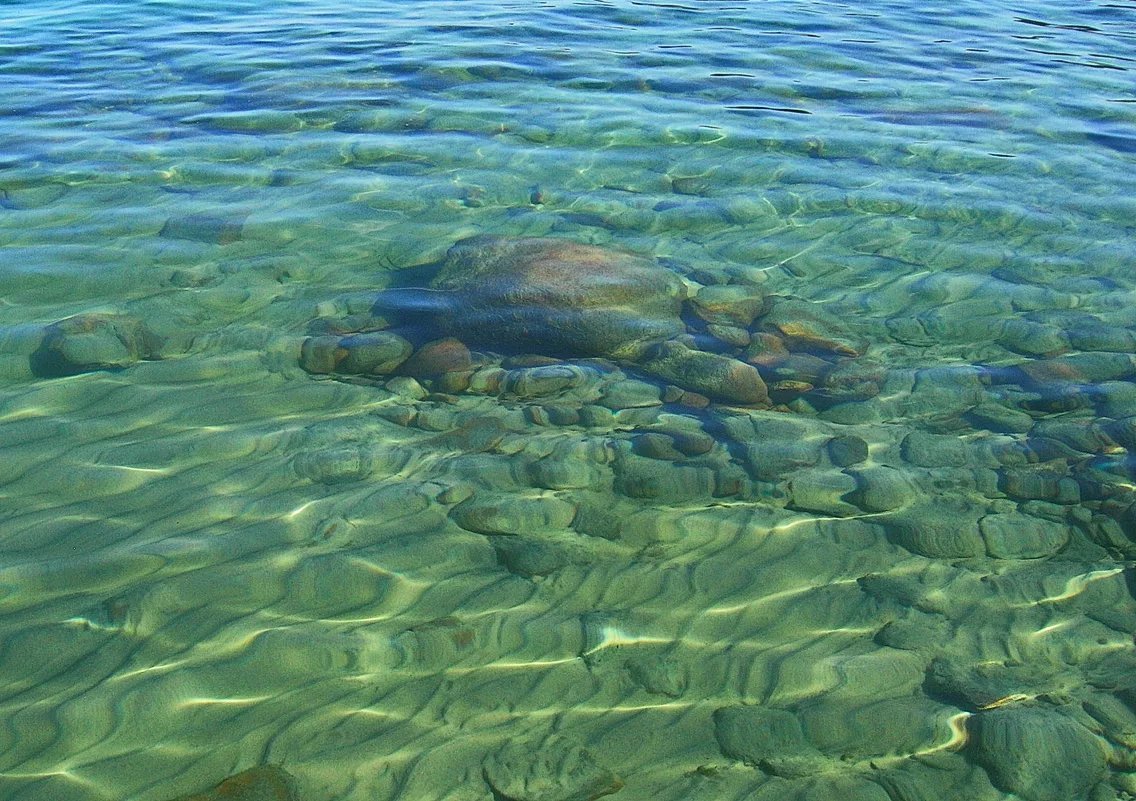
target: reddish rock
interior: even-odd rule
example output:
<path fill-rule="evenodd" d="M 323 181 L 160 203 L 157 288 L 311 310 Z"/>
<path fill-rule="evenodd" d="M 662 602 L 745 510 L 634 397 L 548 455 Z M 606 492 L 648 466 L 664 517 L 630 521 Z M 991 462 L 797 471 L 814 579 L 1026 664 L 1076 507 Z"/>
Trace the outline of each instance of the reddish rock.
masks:
<path fill-rule="evenodd" d="M 439 375 L 446 373 L 472 371 L 472 360 L 470 350 L 460 340 L 450 337 L 429 342 L 418 349 L 400 368 L 400 372 L 414 377 L 421 378 Z"/>

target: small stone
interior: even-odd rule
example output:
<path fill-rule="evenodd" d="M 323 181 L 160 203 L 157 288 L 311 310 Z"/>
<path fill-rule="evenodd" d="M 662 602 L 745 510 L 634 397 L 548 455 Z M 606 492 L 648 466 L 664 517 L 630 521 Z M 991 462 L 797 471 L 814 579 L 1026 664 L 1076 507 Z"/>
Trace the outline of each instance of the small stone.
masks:
<path fill-rule="evenodd" d="M 500 392 L 504 383 L 507 371 L 499 367 L 484 367 L 475 371 L 470 377 L 468 388 L 470 392 L 489 395 L 495 395 Z"/>
<path fill-rule="evenodd" d="M 614 410 L 618 410 L 630 408 L 651 407 L 661 405 L 660 391 L 658 386 L 646 382 L 635 380 L 621 380 L 608 385 L 603 391 L 601 401 L 602 405 Z"/>
<path fill-rule="evenodd" d="M 964 558 L 982 556 L 986 554 L 986 546 L 980 531 L 978 520 L 983 516 L 984 510 L 965 501 L 939 496 L 923 503 L 889 514 L 886 523 L 887 534 L 895 543 L 914 553 L 931 558 Z"/>
<path fill-rule="evenodd" d="M 454 371 L 444 373 L 434 378 L 433 384 L 438 391 L 445 393 L 461 393 L 469 389 L 471 378 L 474 371 Z"/>
<path fill-rule="evenodd" d="M 857 490 L 856 478 L 841 471 L 812 470 L 803 472 L 793 477 L 790 482 L 791 507 L 801 510 L 842 517 L 858 514 L 861 510 L 844 498 Z"/>
<path fill-rule="evenodd" d="M 766 332 L 752 333 L 750 342 L 742 356 L 743 360 L 758 367 L 766 367 L 776 365 L 788 357 L 789 351 L 783 339 L 774 334 Z"/>
<path fill-rule="evenodd" d="M 574 504 L 553 496 L 522 497 L 518 496 L 501 496 L 485 498 L 469 498 L 451 509 L 450 516 L 458 526 L 473 533 L 500 535 L 522 535 L 532 532 L 565 530 L 571 525 L 576 510 Z"/>
<path fill-rule="evenodd" d="M 505 375 L 504 390 L 518 397 L 538 397 L 552 395 L 581 386 L 589 380 L 589 372 L 579 367 L 568 365 L 555 365 L 512 369 Z"/>
<path fill-rule="evenodd" d="M 1054 356 L 1068 351 L 1070 347 L 1069 340 L 1061 329 L 1055 326 L 1019 319 L 1006 320 L 998 340 L 999 344 L 1011 351 L 1028 356 Z"/>
<path fill-rule="evenodd" d="M 711 403 L 711 399 L 702 394 L 690 391 L 685 391 L 679 402 L 683 406 L 693 409 L 705 409 L 709 407 Z"/>
<path fill-rule="evenodd" d="M 746 461 L 755 477 L 764 480 L 778 480 L 802 468 L 814 466 L 820 461 L 820 443 L 806 439 L 796 439 L 784 437 L 771 437 L 744 445 Z"/>
<path fill-rule="evenodd" d="M 711 323 L 707 327 L 707 332 L 722 343 L 735 348 L 744 348 L 750 343 L 751 337 L 750 333 L 744 328 Z"/>
<path fill-rule="evenodd" d="M 820 752 L 806 741 L 799 718 L 790 711 L 761 706 L 735 706 L 720 708 L 713 713 L 714 733 L 722 753 L 727 757 L 754 766 L 760 766 L 771 758 L 802 757 L 820 757 Z"/>
<path fill-rule="evenodd" d="M 266 765 L 252 768 L 227 778 L 215 787 L 204 792 L 181 797 L 176 801 L 296 801 L 295 781 L 291 775 L 278 766 Z"/>
<path fill-rule="evenodd" d="M 436 497 L 437 501 L 445 505 L 455 505 L 471 497 L 474 493 L 474 488 L 467 484 L 459 484 L 443 489 Z"/>
<path fill-rule="evenodd" d="M 839 318 L 824 309 L 821 305 L 800 300 L 779 299 L 761 321 L 763 329 L 780 335 L 790 350 L 797 351 L 829 353 L 854 357 L 862 355 L 867 349 L 866 343 L 850 331 Z"/>
<path fill-rule="evenodd" d="M 339 340 L 339 347 L 346 352 L 342 359 L 336 364 L 336 371 L 348 374 L 367 375 L 380 375 L 393 373 L 410 355 L 414 347 L 405 339 L 395 334 L 384 331 L 379 331 L 350 335 Z"/>
<path fill-rule="evenodd" d="M 200 214 L 168 218 L 159 233 L 162 237 L 225 245 L 240 240 L 245 220 L 244 216 L 230 218 Z"/>
<path fill-rule="evenodd" d="M 675 698 L 681 697 L 687 688 L 687 675 L 681 663 L 669 657 L 651 654 L 629 658 L 625 664 L 628 673 L 633 682 L 652 694 Z"/>
<path fill-rule="evenodd" d="M 454 338 L 446 338 L 426 343 L 416 351 L 402 364 L 400 371 L 406 375 L 422 378 L 454 372 L 466 372 L 472 369 L 471 353 L 463 343 Z"/>
<path fill-rule="evenodd" d="M 578 408 L 566 405 L 547 405 L 543 407 L 548 418 L 552 424 L 560 426 L 570 426 L 580 424 L 580 413 Z"/>
<path fill-rule="evenodd" d="M 594 754 L 564 735 L 550 734 L 542 738 L 531 740 L 511 740 L 497 752 L 486 759 L 483 768 L 485 778 L 496 796 L 509 801 L 590 801 L 616 792 L 623 787 L 623 781 L 608 769 L 600 764 Z"/>
<path fill-rule="evenodd" d="M 500 563 L 512 574 L 526 578 L 550 575 L 573 561 L 567 550 L 555 543 L 506 536 L 493 538 L 493 545 Z"/>
<path fill-rule="evenodd" d="M 127 315 L 90 313 L 77 315 L 46 326 L 39 347 L 28 359 L 33 374 L 39 377 L 62 377 L 98 370 L 115 370 L 124 368 L 144 359 L 158 358 L 160 340 L 141 321 Z"/>
<path fill-rule="evenodd" d="M 674 440 L 666 434 L 650 432 L 638 435 L 633 438 L 633 449 L 636 454 L 653 459 L 673 461 L 684 459 L 684 454 L 675 448 Z"/>
<path fill-rule="evenodd" d="M 426 398 L 429 393 L 417 380 L 408 376 L 398 376 L 387 381 L 384 386 L 389 391 L 396 395 L 413 400 L 421 400 Z"/>
<path fill-rule="evenodd" d="M 1107 767 L 1105 747 L 1101 741 L 1078 723 L 1055 710 L 1036 707 L 1009 707 L 981 712 L 968 719 L 967 726 L 970 736 L 967 750 L 972 758 L 986 770 L 994 786 L 1006 793 L 1012 793 L 1027 801 L 1067 801 L 1085 798 L 1090 788 L 1105 777 Z"/>
<path fill-rule="evenodd" d="M 845 467 L 864 462 L 868 458 L 869 450 L 867 442 L 861 438 L 853 435 L 833 437 L 827 444 L 828 455 L 832 463 L 839 467 Z"/>
<path fill-rule="evenodd" d="M 914 465 L 931 468 L 965 466 L 969 461 L 969 450 L 965 441 L 955 436 L 936 434 L 920 431 L 911 431 L 901 443 L 901 452 L 905 460 Z"/>
<path fill-rule="evenodd" d="M 978 428 L 1000 433 L 1025 433 L 1031 430 L 1034 424 L 1034 419 L 1029 414 L 994 403 L 977 405 L 964 416 L 970 423 Z"/>
<path fill-rule="evenodd" d="M 760 404 L 768 401 L 767 389 L 757 370 L 753 366 L 728 357 L 701 351 L 692 350 L 676 342 L 668 342 L 658 346 L 641 366 L 644 371 L 717 400 L 745 404 Z"/>
<path fill-rule="evenodd" d="M 612 410 L 602 406 L 594 405 L 589 405 L 580 406 L 579 415 L 580 424 L 586 427 L 593 428 L 598 428 L 607 430 L 613 428 L 615 424 L 615 415 Z"/>
<path fill-rule="evenodd" d="M 373 472 L 373 459 L 368 449 L 358 445 L 348 445 L 340 447 L 311 451 L 297 454 L 293 462 L 296 473 L 301 477 L 316 483 L 327 484 L 337 484 L 357 481 L 367 477 Z"/>
<path fill-rule="evenodd" d="M 918 491 L 909 478 L 900 470 L 888 466 L 879 465 L 860 469 L 846 471 L 855 479 L 856 489 L 847 499 L 866 512 L 883 512 L 898 509 L 905 506 L 917 497 Z"/>
<path fill-rule="evenodd" d="M 715 285 L 701 287 L 697 294 L 688 301 L 695 315 L 708 323 L 726 326 L 733 326 L 744 330 L 750 326 L 755 318 L 762 312 L 765 304 L 765 298 L 757 287 L 738 285 Z"/>
<path fill-rule="evenodd" d="M 315 374 L 330 374 L 335 372 L 338 363 L 347 353 L 339 347 L 340 338 L 336 336 L 313 336 L 305 339 L 301 347 L 300 365 L 305 371 Z"/>
<path fill-rule="evenodd" d="M 665 433 L 670 437 L 676 449 L 683 454 L 690 457 L 700 456 L 710 452 L 716 443 L 712 436 L 702 431 L 674 430 L 669 430 Z"/>
<path fill-rule="evenodd" d="M 665 503 L 680 503 L 696 499 L 714 497 L 717 488 L 714 471 L 707 467 L 692 465 L 680 465 L 647 458 L 627 452 L 619 452 L 615 462 L 616 479 L 614 487 L 617 492 L 631 498 L 655 499 Z"/>
<path fill-rule="evenodd" d="M 1065 524 L 1023 514 L 992 514 L 981 518 L 980 527 L 987 552 L 992 557 L 1002 559 L 1035 559 L 1049 557 L 1059 552 L 1069 542 L 1069 529 Z"/>

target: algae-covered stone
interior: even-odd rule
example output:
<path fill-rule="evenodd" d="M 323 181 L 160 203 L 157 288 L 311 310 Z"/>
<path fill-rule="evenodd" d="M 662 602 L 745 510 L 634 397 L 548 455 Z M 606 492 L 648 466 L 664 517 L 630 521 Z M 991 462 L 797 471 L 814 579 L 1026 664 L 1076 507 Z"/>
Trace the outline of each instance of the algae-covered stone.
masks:
<path fill-rule="evenodd" d="M 701 287 L 697 293 L 689 302 L 691 308 L 696 315 L 707 323 L 737 327 L 743 329 L 748 328 L 753 321 L 761 312 L 765 303 L 764 295 L 756 287 L 739 285 L 715 285 Z"/>
<path fill-rule="evenodd" d="M 342 338 L 339 342 L 339 348 L 344 351 L 344 356 L 337 362 L 336 370 L 343 373 L 364 375 L 369 374 L 376 375 L 389 374 L 395 371 L 411 354 L 413 347 L 407 340 L 395 334 L 384 331 L 357 334 Z"/>
<path fill-rule="evenodd" d="M 1094 785 L 1105 777 L 1106 769 L 1106 753 L 1102 742 L 1078 723 L 1055 710 L 1037 707 L 1011 707 L 980 712 L 968 720 L 969 741 L 968 754 L 987 771 L 994 786 L 1028 801 L 1078 801 L 1086 798 Z"/>
<path fill-rule="evenodd" d="M 826 444 L 829 458 L 834 465 L 841 467 L 846 467 L 864 462 L 868 458 L 869 450 L 867 442 L 860 437 L 852 435 L 836 436 Z"/>
<path fill-rule="evenodd" d="M 671 338 L 684 330 L 679 315 L 685 287 L 678 275 L 645 258 L 625 252 L 557 239 L 512 239 L 492 237 L 478 237 L 460 242 L 451 248 L 431 286 L 462 300 L 461 314 L 451 314 L 444 327 L 464 342 L 490 341 L 496 345 L 531 349 L 536 340 L 546 349 L 564 355 L 603 355 L 615 358 L 634 358 L 649 342 Z"/>
<path fill-rule="evenodd" d="M 931 468 L 965 466 L 970 460 L 969 449 L 965 441 L 953 435 L 937 434 L 920 431 L 911 431 L 901 443 L 901 451 L 904 459 L 914 465 Z"/>
<path fill-rule="evenodd" d="M 818 441 L 807 439 L 772 437 L 745 445 L 744 451 L 747 464 L 756 478 L 767 480 L 778 480 L 802 468 L 816 465 L 820 460 L 822 445 Z"/>
<path fill-rule="evenodd" d="M 497 797 L 511 801 L 589 801 L 617 792 L 623 785 L 622 780 L 600 763 L 594 754 L 566 736 L 553 733 L 542 738 L 512 740 L 485 760 L 483 767 L 485 778 Z"/>
<path fill-rule="evenodd" d="M 280 767 L 272 765 L 266 765 L 252 768 L 227 778 L 213 788 L 204 792 L 180 797 L 176 801 L 296 801 L 295 781 L 289 773 Z"/>
<path fill-rule="evenodd" d="M 664 502 L 677 503 L 700 498 L 710 498 L 716 493 L 716 480 L 714 471 L 709 467 L 698 465 L 682 465 L 636 455 L 622 450 L 615 461 L 615 490 L 630 498 L 657 499 Z"/>
<path fill-rule="evenodd" d="M 909 478 L 900 470 L 888 466 L 878 465 L 870 467 L 846 471 L 855 479 L 856 491 L 849 495 L 848 500 L 867 512 L 883 512 L 901 508 L 914 500 L 917 496 L 917 490 Z"/>
<path fill-rule="evenodd" d="M 160 339 L 141 321 L 129 315 L 89 313 L 67 318 L 45 327 L 40 345 L 29 359 L 32 372 L 38 377 L 62 377 L 98 370 L 113 370 L 125 368 L 141 360 L 159 358 Z"/>
<path fill-rule="evenodd" d="M 475 533 L 498 535 L 522 535 L 532 532 L 563 530 L 570 526 L 576 513 L 575 504 L 553 496 L 524 497 L 513 495 L 472 497 L 451 509 L 450 516 L 459 527 Z"/>
<path fill-rule="evenodd" d="M 428 377 L 448 373 L 469 371 L 472 367 L 471 353 L 464 343 L 452 337 L 432 341 L 423 345 L 410 356 L 401 366 L 400 371 L 407 375 L 417 377 Z"/>
<path fill-rule="evenodd" d="M 821 753 L 806 740 L 798 716 L 786 710 L 757 706 L 734 706 L 717 709 L 713 714 L 715 736 L 722 752 L 727 757 L 758 767 L 769 758 L 804 757 L 820 757 Z"/>
<path fill-rule="evenodd" d="M 240 240 L 245 221 L 245 216 L 228 217 L 203 214 L 192 214 L 183 216 L 169 217 L 158 234 L 162 237 L 196 241 L 211 244 L 229 244 Z"/>
<path fill-rule="evenodd" d="M 735 359 L 717 354 L 693 350 L 677 342 L 665 342 L 654 349 L 641 365 L 643 370 L 687 389 L 702 393 L 715 400 L 744 404 L 761 404 L 768 401 L 767 388 L 756 368 Z"/>
<path fill-rule="evenodd" d="M 944 496 L 938 496 L 923 503 L 890 513 L 884 522 L 890 539 L 913 553 L 932 558 L 965 558 L 985 555 L 986 547 L 978 522 L 985 510 L 965 501 Z"/>
<path fill-rule="evenodd" d="M 847 499 L 857 490 L 857 482 L 854 477 L 843 472 L 831 469 L 803 471 L 790 480 L 790 506 L 794 508 L 817 513 L 842 517 L 858 514 L 861 510 Z"/>
<path fill-rule="evenodd" d="M 511 370 L 504 376 L 503 387 L 505 391 L 518 397 L 539 397 L 557 394 L 586 384 L 593 376 L 591 371 L 572 365 L 550 365 L 548 366 L 526 367 Z"/>
<path fill-rule="evenodd" d="M 761 327 L 780 336 L 791 350 L 837 354 L 847 356 L 860 356 L 868 348 L 863 339 L 856 335 L 836 316 L 818 304 L 792 299 L 779 299 L 774 304 L 772 310 L 761 319 Z"/>
<path fill-rule="evenodd" d="M 602 405 L 613 410 L 659 406 L 662 402 L 660 389 L 657 385 L 637 380 L 624 380 L 615 382 L 605 387 L 600 401 Z"/>
<path fill-rule="evenodd" d="M 992 514 L 981 518 L 980 527 L 988 555 L 1003 559 L 1035 559 L 1051 556 L 1059 552 L 1069 541 L 1069 528 L 1062 523 L 1022 514 Z"/>

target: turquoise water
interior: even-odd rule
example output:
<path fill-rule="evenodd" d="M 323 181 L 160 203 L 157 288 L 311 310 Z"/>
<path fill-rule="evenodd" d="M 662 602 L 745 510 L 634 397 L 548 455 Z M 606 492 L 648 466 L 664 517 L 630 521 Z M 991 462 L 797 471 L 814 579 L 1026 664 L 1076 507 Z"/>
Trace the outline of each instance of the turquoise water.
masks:
<path fill-rule="evenodd" d="M 1136 797 L 1136 609 L 1131 574 L 1136 545 L 1136 238 L 1136 4 L 1122 2 L 914 5 L 777 2 L 374 3 L 355 9 L 315 0 L 276 4 L 60 3 L 29 0 L 0 8 L 0 800 L 161 801 L 200 794 L 241 771 L 248 798 L 567 801 L 611 794 L 618 799 L 1127 799 Z M 604 265 L 637 264 L 664 285 L 620 302 L 614 337 L 566 354 L 562 336 L 535 327 L 519 338 L 476 315 L 485 298 L 462 280 L 461 241 L 483 234 L 576 258 L 581 295 L 554 294 L 537 322 L 591 320 L 586 299 L 622 290 Z M 414 348 L 454 333 L 469 341 L 449 369 L 354 367 L 381 348 Z M 675 329 L 696 355 L 676 367 L 626 339 L 639 322 Z M 382 290 L 409 286 L 453 302 L 412 333 Z M 204 797 L 235 797 L 232 783 Z"/>

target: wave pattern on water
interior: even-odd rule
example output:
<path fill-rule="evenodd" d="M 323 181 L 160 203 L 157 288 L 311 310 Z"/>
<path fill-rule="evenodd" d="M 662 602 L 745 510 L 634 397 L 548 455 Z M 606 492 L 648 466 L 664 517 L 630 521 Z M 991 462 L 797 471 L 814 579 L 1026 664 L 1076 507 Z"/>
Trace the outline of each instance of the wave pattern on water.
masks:
<path fill-rule="evenodd" d="M 1136 551 L 1136 375 L 1134 6 L 1122 2 L 1036 3 L 1028 11 L 969 0 L 948 9 L 821 2 L 381 2 L 350 9 L 327 3 L 31 2 L 0 7 L 0 439 L 0 800 L 218 798 L 565 801 L 614 794 L 618 799 L 1099 799 L 1136 796 L 1136 614 L 1131 563 Z M 522 289 L 463 283 L 494 258 Z M 539 259 L 558 248 L 574 257 L 580 286 Z M 670 344 L 641 343 L 638 331 L 684 331 Z M 537 254 L 519 267 L 486 241 Z M 611 326 L 580 325 L 579 308 L 611 315 Z"/>

